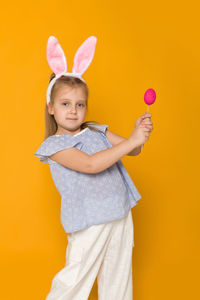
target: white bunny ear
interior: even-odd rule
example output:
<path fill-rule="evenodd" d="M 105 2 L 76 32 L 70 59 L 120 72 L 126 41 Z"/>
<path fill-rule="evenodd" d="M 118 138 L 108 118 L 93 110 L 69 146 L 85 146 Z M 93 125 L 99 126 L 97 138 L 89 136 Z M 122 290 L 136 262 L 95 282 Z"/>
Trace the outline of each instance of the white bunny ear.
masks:
<path fill-rule="evenodd" d="M 97 39 L 95 36 L 91 36 L 85 40 L 83 44 L 79 47 L 74 57 L 74 61 L 72 73 L 78 73 L 82 75 L 87 69 L 91 62 L 93 58 L 95 50 Z"/>
<path fill-rule="evenodd" d="M 67 71 L 67 61 L 63 50 L 58 41 L 54 36 L 50 36 L 47 43 L 47 60 L 49 65 L 52 70 L 56 75 L 62 73 L 66 73 Z"/>

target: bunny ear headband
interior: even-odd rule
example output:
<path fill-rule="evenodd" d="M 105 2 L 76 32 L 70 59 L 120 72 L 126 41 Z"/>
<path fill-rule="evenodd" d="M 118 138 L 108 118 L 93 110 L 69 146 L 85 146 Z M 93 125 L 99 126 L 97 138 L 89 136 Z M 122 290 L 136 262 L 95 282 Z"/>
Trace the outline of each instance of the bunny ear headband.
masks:
<path fill-rule="evenodd" d="M 78 49 L 74 57 L 74 61 L 73 66 L 72 73 L 67 72 L 67 61 L 63 50 L 60 45 L 58 41 L 54 36 L 50 36 L 47 43 L 47 60 L 49 65 L 51 69 L 56 75 L 50 82 L 47 91 L 47 105 L 50 100 L 51 90 L 55 82 L 59 77 L 63 76 L 72 76 L 81 79 L 84 83 L 85 81 L 81 76 L 87 69 L 92 61 L 94 55 L 97 39 L 95 36 L 91 36 L 85 40 L 81 46 Z"/>

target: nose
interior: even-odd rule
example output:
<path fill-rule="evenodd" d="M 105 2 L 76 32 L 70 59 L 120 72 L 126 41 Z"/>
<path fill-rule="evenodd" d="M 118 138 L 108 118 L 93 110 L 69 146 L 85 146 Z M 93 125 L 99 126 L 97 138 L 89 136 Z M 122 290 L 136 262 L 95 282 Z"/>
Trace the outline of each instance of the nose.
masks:
<path fill-rule="evenodd" d="M 72 105 L 70 109 L 71 114 L 72 113 L 76 113 L 76 106 L 74 106 Z"/>

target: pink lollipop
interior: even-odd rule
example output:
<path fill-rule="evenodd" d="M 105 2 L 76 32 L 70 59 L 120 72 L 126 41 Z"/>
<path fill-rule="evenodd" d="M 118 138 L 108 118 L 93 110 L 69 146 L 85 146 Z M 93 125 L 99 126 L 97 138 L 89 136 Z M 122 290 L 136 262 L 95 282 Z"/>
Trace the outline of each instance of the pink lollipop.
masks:
<path fill-rule="evenodd" d="M 154 90 L 153 89 L 150 89 L 146 90 L 146 91 L 144 95 L 144 102 L 148 105 L 147 109 L 147 113 L 148 111 L 149 105 L 151 105 L 155 102 L 156 96 L 156 94 Z"/>

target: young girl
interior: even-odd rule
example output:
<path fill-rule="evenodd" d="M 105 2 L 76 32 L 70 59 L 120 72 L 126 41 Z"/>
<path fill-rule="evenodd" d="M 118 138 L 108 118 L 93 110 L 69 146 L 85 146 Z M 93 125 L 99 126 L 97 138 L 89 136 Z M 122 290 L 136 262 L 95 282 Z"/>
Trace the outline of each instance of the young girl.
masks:
<path fill-rule="evenodd" d="M 55 37 L 50 36 L 47 45 L 47 60 L 53 72 L 51 76 L 47 91 L 46 118 L 46 134 L 45 139 L 34 156 L 40 157 L 40 161 L 49 164 L 51 173 L 56 186 L 61 196 L 61 222 L 65 231 L 68 235 L 68 243 L 66 253 L 66 263 L 63 269 L 56 274 L 52 281 L 51 289 L 47 296 L 46 300 L 87 300 L 96 277 L 98 281 L 98 300 L 133 300 L 132 273 L 132 250 L 134 246 L 134 231 L 131 208 L 135 206 L 141 197 L 120 159 L 126 155 L 134 156 L 140 153 L 143 145 L 148 139 L 153 128 L 149 113 L 145 113 L 136 121 L 134 130 L 129 138 L 124 138 L 108 130 L 108 125 L 102 125 L 93 121 L 84 122 L 88 105 L 88 87 L 81 75 L 85 72 L 92 60 L 96 44 L 96 38 L 92 36 L 85 41 L 78 50 L 74 58 L 73 73 L 67 73 L 67 63 L 63 50 Z"/>

